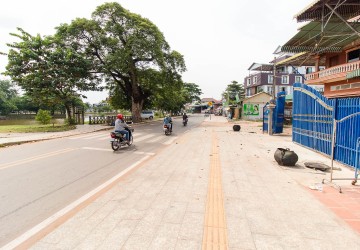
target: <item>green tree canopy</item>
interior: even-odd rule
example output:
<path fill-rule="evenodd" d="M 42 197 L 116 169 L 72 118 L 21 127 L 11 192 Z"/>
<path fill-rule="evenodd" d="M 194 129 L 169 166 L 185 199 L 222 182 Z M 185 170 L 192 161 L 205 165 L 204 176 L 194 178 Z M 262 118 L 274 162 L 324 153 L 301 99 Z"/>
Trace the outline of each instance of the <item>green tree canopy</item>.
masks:
<path fill-rule="evenodd" d="M 0 114 L 2 115 L 6 115 L 10 113 L 12 111 L 17 109 L 16 105 L 15 104 L 15 100 L 18 95 L 17 91 L 14 84 L 9 80 L 0 80 Z"/>
<path fill-rule="evenodd" d="M 198 85 L 194 83 L 184 83 L 184 87 L 186 99 L 187 104 L 188 103 L 190 103 L 194 101 L 196 102 L 200 102 L 201 100 L 200 95 L 201 97 L 202 91 Z"/>
<path fill-rule="evenodd" d="M 117 2 L 101 4 L 93 13 L 90 20 L 82 18 L 76 19 L 70 24 L 64 24 L 57 28 L 57 35 L 63 37 L 67 47 L 74 48 L 92 58 L 92 60 L 95 72 L 104 74 L 107 83 L 112 84 L 116 83 L 119 87 L 110 89 L 122 92 L 112 94 L 112 98 L 118 98 L 127 108 L 127 103 L 131 100 L 131 109 L 134 121 L 140 120 L 140 113 L 146 103 L 147 99 L 156 94 L 157 85 L 162 85 L 165 83 L 150 81 L 154 76 L 154 71 L 161 72 L 165 72 L 175 79 L 181 78 L 179 74 L 185 71 L 185 65 L 183 57 L 180 53 L 171 50 L 163 35 L 156 26 L 149 20 L 131 12 L 125 9 Z"/>
<path fill-rule="evenodd" d="M 8 63 L 5 74 L 11 77 L 13 81 L 19 85 L 26 93 L 34 101 L 40 105 L 48 105 L 53 106 L 59 104 L 64 104 L 69 118 L 72 116 L 71 111 L 71 106 L 79 96 L 78 91 L 97 90 L 97 85 L 99 81 L 95 74 L 91 74 L 92 61 L 87 58 L 85 54 L 80 54 L 74 47 L 65 47 L 61 37 L 49 36 L 42 37 L 39 35 L 33 36 L 18 27 L 19 34 L 11 34 L 22 41 L 7 45 L 11 48 L 8 54 Z"/>
<path fill-rule="evenodd" d="M 223 99 L 224 99 L 231 104 L 238 104 L 245 96 L 245 90 L 243 84 L 240 84 L 236 81 L 232 81 L 231 84 L 227 85 L 227 87 L 223 93 L 222 94 Z"/>

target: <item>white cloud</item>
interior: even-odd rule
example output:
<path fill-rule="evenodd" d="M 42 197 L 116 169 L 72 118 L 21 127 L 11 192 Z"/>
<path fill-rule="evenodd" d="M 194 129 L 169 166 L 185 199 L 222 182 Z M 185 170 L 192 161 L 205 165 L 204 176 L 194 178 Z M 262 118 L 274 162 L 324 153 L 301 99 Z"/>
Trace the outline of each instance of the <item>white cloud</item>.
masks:
<path fill-rule="evenodd" d="M 296 29 L 301 25 L 292 19 L 294 15 L 308 5 L 313 0 L 301 0 L 295 1 L 281 0 L 275 1 L 261 0 L 257 1 L 249 0 L 172 0 L 117 0 L 123 7 L 131 11 L 151 20 L 163 33 L 171 48 L 178 51 L 184 55 L 188 71 L 183 76 L 184 81 L 193 82 L 199 85 L 204 93 L 203 97 L 213 97 L 219 99 L 222 92 L 232 80 L 243 82 L 244 77 L 248 74 L 247 69 L 253 62 L 262 62 L 267 63 L 273 59 L 272 53 L 278 45 L 285 43 L 296 33 Z M 16 32 L 16 27 L 20 27 L 32 34 L 48 35 L 53 33 L 55 27 L 62 23 L 67 23 L 78 17 L 89 17 L 96 7 L 107 1 L 97 0 L 68 0 L 56 1 L 34 0 L 14 0 L 3 2 L 1 8 L 2 13 L 0 19 L 0 51 L 7 52 L 8 48 L 5 44 L 14 41 L 9 32 Z M 92 94 L 87 100 L 92 103 L 106 98 L 107 92 Z M 0 72 L 4 72 L 7 62 L 6 57 L 0 55 Z"/>

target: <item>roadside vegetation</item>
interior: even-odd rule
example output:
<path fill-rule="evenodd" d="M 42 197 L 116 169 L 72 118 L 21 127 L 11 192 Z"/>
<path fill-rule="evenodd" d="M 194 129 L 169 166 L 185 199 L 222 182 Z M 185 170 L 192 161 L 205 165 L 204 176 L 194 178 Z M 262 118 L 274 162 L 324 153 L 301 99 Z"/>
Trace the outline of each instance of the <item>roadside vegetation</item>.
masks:
<path fill-rule="evenodd" d="M 74 125 L 54 124 L 48 124 L 44 125 L 38 124 L 34 124 L 32 125 L 4 125 L 0 126 L 0 133 L 28 133 L 49 132 L 58 132 L 72 130 L 76 128 L 76 126 Z"/>
<path fill-rule="evenodd" d="M 49 110 L 52 115 L 56 109 L 66 113 L 68 117 L 74 117 L 74 107 L 80 107 L 84 110 L 88 110 L 82 98 L 86 98 L 84 91 L 108 91 L 108 97 L 100 108 L 108 108 L 112 111 L 123 109 L 130 112 L 134 122 L 141 121 L 141 111 L 145 109 L 161 110 L 173 113 L 181 111 L 185 104 L 200 99 L 201 89 L 194 83 L 187 83 L 182 80 L 181 74 L 186 71 L 185 61 L 182 54 L 172 49 L 157 26 L 148 19 L 124 9 L 120 4 L 113 2 L 98 6 L 90 19 L 78 18 L 69 23 L 64 23 L 57 26 L 55 34 L 43 36 L 39 34 L 33 36 L 20 27 L 12 35 L 18 40 L 8 44 L 9 49 L 8 53 L 1 53 L 8 56 L 8 63 L 4 74 L 12 79 L 3 81 L 4 88 L 0 88 L 0 112 L 4 115 L 14 112 L 25 111 L 29 106 L 37 113 L 39 109 Z M 16 89 L 21 89 L 24 97 L 20 97 L 17 93 Z"/>

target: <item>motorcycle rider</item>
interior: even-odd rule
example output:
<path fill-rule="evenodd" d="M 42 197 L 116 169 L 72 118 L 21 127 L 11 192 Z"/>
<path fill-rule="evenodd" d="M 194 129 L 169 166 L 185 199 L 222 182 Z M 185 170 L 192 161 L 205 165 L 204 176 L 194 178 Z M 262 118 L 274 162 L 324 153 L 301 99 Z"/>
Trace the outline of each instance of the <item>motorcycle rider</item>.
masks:
<path fill-rule="evenodd" d="M 129 127 L 124 120 L 124 118 L 122 114 L 118 114 L 115 123 L 115 132 L 122 133 L 120 134 L 125 135 L 125 140 L 129 141 L 129 132 L 125 129 L 128 128 L 129 130 Z"/>
<path fill-rule="evenodd" d="M 169 125 L 170 129 L 171 133 L 172 131 L 172 127 L 173 127 L 172 123 L 172 119 L 170 115 L 168 114 L 167 114 L 163 121 L 164 126 L 165 125 Z"/>
<path fill-rule="evenodd" d="M 188 117 L 186 113 L 183 113 L 183 122 L 186 122 L 187 124 L 188 118 Z"/>

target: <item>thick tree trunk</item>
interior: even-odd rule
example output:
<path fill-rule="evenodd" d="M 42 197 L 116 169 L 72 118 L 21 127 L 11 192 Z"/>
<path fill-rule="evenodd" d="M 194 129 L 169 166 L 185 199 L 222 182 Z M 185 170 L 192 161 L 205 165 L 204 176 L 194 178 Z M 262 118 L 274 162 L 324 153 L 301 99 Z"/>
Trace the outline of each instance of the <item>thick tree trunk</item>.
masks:
<path fill-rule="evenodd" d="M 136 74 L 136 70 L 135 63 L 132 63 L 130 68 L 131 68 L 129 73 L 130 77 L 132 96 L 132 118 L 134 123 L 142 121 L 141 120 L 141 112 L 143 107 L 144 101 L 144 96 L 140 86 L 138 82 L 138 79 Z"/>
<path fill-rule="evenodd" d="M 143 105 L 143 101 L 137 102 L 134 101 L 134 98 L 132 101 L 132 120 L 134 123 L 142 121 L 141 120 L 141 113 Z"/>
<path fill-rule="evenodd" d="M 72 124 L 73 119 L 72 114 L 72 107 L 68 104 L 64 104 L 66 111 L 66 119 L 68 120 L 69 124 Z"/>

